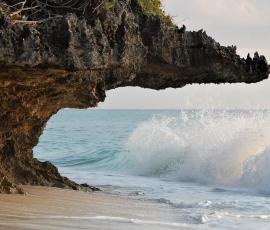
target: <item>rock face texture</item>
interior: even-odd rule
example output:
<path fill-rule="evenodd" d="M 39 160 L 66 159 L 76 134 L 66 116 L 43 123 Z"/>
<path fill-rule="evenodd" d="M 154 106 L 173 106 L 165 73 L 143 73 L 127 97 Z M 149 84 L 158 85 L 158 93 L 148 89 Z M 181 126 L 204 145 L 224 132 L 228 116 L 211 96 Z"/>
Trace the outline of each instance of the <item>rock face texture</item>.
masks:
<path fill-rule="evenodd" d="M 175 27 L 168 27 L 158 17 L 144 14 L 137 0 L 117 0 L 113 8 L 100 7 L 91 18 L 74 12 L 61 10 L 57 16 L 34 23 L 15 23 L 1 4 L 0 11 L 0 193 L 22 192 L 17 185 L 24 184 L 39 185 L 78 189 L 95 189 L 84 185 L 79 185 L 60 175 L 56 167 L 48 162 L 41 162 L 34 158 L 32 149 L 37 143 L 49 118 L 59 110 L 63 108 L 86 108 L 96 106 L 98 102 L 104 101 L 106 90 L 127 86 L 137 86 L 155 89 L 163 89 L 169 87 L 177 88 L 194 83 L 234 83 L 238 82 L 253 83 L 267 78 L 269 72 L 268 65 L 264 57 L 257 54 L 253 58 L 242 59 L 237 55 L 235 47 L 224 47 L 216 42 L 203 31 L 191 32 L 184 31 Z"/>

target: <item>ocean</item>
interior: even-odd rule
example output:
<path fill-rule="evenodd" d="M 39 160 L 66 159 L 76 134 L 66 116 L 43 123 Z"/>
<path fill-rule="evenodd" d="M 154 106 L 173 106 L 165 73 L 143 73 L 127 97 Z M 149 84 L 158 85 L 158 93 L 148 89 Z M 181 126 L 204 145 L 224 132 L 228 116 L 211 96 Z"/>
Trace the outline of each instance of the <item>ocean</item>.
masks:
<path fill-rule="evenodd" d="M 60 111 L 50 119 L 38 144 L 34 150 L 35 157 L 43 161 L 50 161 L 57 166 L 62 174 L 80 183 L 87 183 L 101 188 L 104 192 L 143 201 L 149 201 L 168 206 L 176 215 L 174 222 L 191 229 L 270 229 L 270 111 L 266 110 L 105 110 L 91 109 L 85 110 L 65 109 Z"/>

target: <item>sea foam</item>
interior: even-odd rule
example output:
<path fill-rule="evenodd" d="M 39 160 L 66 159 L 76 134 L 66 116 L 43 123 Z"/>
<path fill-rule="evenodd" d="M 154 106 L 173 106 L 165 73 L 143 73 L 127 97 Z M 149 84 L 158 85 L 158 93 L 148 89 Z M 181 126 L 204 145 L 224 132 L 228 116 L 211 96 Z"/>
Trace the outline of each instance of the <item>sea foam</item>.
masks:
<path fill-rule="evenodd" d="M 228 186 L 250 188 L 255 188 L 263 192 L 270 193 L 270 113 L 267 111 L 181 111 L 178 116 L 155 116 L 151 119 L 145 122 L 140 123 L 130 136 L 126 145 L 127 151 L 126 156 L 128 164 L 128 170 L 136 175 L 165 177 L 174 180 L 189 182 L 195 182 L 210 185 Z"/>

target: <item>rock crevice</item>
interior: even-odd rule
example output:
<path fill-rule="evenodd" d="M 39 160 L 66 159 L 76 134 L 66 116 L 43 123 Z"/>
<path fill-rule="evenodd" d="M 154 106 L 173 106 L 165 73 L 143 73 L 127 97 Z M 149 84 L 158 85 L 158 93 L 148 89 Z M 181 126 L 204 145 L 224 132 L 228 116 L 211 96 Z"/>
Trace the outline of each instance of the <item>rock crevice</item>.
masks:
<path fill-rule="evenodd" d="M 106 90 L 127 86 L 137 86 L 159 90 L 169 87 L 176 88 L 195 83 L 234 83 L 238 82 L 253 83 L 266 79 L 269 72 L 268 65 L 264 57 L 257 54 L 252 58 L 242 59 L 236 52 L 235 47 L 225 47 L 216 42 L 203 31 L 194 32 L 184 31 L 176 27 L 167 27 L 159 17 L 145 14 L 136 0 L 117 0 L 114 7 L 110 9 L 101 8 L 92 19 L 69 11 L 61 11 L 58 16 L 33 25 L 13 22 L 9 15 L 4 9 L 0 7 L 0 180 L 3 186 L 0 183 L 0 192 L 16 191 L 16 184 L 26 184 L 52 186 L 80 189 L 87 187 L 79 185 L 63 177 L 58 173 L 57 168 L 48 162 L 40 162 L 34 158 L 32 149 L 37 143 L 49 118 L 59 110 L 63 108 L 82 108 L 95 107 L 99 102 L 104 101 Z"/>

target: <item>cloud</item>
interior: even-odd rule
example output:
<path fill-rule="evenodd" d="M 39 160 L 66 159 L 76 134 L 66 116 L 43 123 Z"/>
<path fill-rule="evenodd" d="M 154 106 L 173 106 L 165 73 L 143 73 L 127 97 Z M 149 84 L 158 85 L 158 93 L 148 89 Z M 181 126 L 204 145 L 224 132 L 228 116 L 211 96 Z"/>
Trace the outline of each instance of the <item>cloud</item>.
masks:
<path fill-rule="evenodd" d="M 204 17 L 206 19 L 211 23 L 217 23 L 228 24 L 236 26 L 249 26 L 253 25 L 264 24 L 264 20 L 261 19 L 260 13 L 254 4 L 254 1 L 250 0 L 214 0 L 216 1 L 210 0 L 194 0 L 189 4 L 190 10 L 195 11 L 200 17 Z"/>
<path fill-rule="evenodd" d="M 193 21 L 197 23 L 201 21 L 201 23 L 213 24 L 248 27 L 253 26 L 260 26 L 269 25 L 270 21 L 270 17 L 268 11 L 270 5 L 268 2 L 268 8 L 265 7 L 266 3 L 266 0 L 203 0 L 192 0 L 188 1 L 184 0 L 164 0 L 164 4 L 166 8 L 170 12 L 172 12 L 172 15 L 177 15 L 179 20 L 186 18 L 189 23 Z"/>

